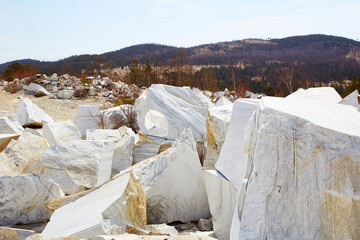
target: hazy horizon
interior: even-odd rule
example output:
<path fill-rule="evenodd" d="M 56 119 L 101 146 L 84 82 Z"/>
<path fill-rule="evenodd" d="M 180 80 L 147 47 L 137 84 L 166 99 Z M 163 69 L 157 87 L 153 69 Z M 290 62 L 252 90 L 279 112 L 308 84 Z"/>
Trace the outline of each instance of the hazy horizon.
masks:
<path fill-rule="evenodd" d="M 270 3 L 263 0 L 258 0 L 250 2 L 240 1 L 198 1 L 160 0 L 129 2 L 122 2 L 113 0 L 97 1 L 93 0 L 55 1 L 38 0 L 30 2 L 23 0 L 8 1 L 0 0 L 0 63 L 22 59 L 34 59 L 42 61 L 54 61 L 75 55 L 90 54 L 100 54 L 139 44 L 153 43 L 178 47 L 189 47 L 205 44 L 254 38 L 263 39 L 315 34 L 323 34 L 343 37 L 359 41 L 360 33 L 354 29 L 359 21 L 357 16 L 360 11 L 360 3 L 353 0 L 345 0 L 341 2 L 320 0 L 313 1 L 301 0 L 290 2 L 279 0 Z"/>

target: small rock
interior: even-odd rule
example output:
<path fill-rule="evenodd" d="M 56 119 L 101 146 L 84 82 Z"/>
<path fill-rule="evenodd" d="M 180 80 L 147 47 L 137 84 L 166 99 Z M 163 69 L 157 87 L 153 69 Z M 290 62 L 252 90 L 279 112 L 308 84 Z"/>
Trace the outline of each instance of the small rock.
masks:
<path fill-rule="evenodd" d="M 202 231 L 212 231 L 213 229 L 212 219 L 204 219 L 200 218 L 200 220 L 198 222 L 197 227 Z"/>

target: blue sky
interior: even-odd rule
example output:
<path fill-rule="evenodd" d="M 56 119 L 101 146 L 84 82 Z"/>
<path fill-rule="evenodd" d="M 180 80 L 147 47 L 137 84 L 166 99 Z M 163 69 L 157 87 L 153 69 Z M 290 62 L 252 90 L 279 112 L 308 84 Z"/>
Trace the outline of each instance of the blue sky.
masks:
<path fill-rule="evenodd" d="M 29 58 L 41 60 L 55 60 L 73 55 L 86 54 L 98 54 L 119 49 L 136 44 L 147 43 L 156 43 L 182 47 L 187 47 L 202 44 L 236 40 L 248 38 L 279 38 L 296 35 L 302 35 L 319 33 L 345 37 L 360 40 L 360 1 L 350 0 L 335 1 L 331 0 L 296 0 L 292 1 L 278 0 L 269 1 L 261 0 L 246 1 L 240 0 L 224 0 L 220 1 L 204 0 L 136 0 L 132 1 L 110 0 L 0 0 L 0 63 L 18 59 Z"/>

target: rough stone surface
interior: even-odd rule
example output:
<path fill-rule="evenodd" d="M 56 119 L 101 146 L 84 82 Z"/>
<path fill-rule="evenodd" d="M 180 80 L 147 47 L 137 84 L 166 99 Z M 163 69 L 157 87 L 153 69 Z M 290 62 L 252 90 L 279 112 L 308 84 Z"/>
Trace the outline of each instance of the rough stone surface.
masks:
<path fill-rule="evenodd" d="M 15 126 L 7 117 L 0 117 L 0 152 L 2 152 L 6 147 L 13 138 L 14 140 L 18 139 L 22 131 Z"/>
<path fill-rule="evenodd" d="M 0 239 L 3 240 L 25 240 L 25 239 L 35 233 L 34 232 L 34 231 L 29 230 L 19 229 L 4 227 L 0 227 Z"/>
<path fill-rule="evenodd" d="M 41 109 L 30 100 L 30 99 L 26 98 L 22 98 L 16 110 L 16 114 L 18 122 L 23 126 L 26 127 L 42 127 L 43 124 L 52 123 L 55 121 Z"/>
<path fill-rule="evenodd" d="M 133 171 L 136 178 L 139 179 L 145 191 L 147 200 L 147 216 L 148 222 L 152 224 L 167 223 L 178 221 L 184 222 L 198 220 L 201 218 L 210 218 L 210 214 L 207 196 L 200 163 L 196 148 L 190 128 L 186 128 L 170 148 L 152 158 L 147 159 L 127 169 L 127 171 Z"/>
<path fill-rule="evenodd" d="M 249 154 L 252 167 L 240 224 L 239 239 L 359 239 L 360 214 L 360 151 L 358 147 L 360 143 L 360 114 L 355 107 L 323 101 L 324 102 L 309 100 L 293 101 L 266 97 L 262 99 L 255 121 L 248 126 L 258 133 L 252 136 L 257 140 L 248 139 L 253 145 Z"/>
<path fill-rule="evenodd" d="M 178 232 L 175 228 L 175 227 L 167 225 L 168 224 L 153 224 L 151 225 L 147 225 L 143 227 L 142 228 L 142 229 L 152 233 L 157 233 L 173 235 L 177 235 L 178 233 Z"/>
<path fill-rule="evenodd" d="M 209 99 L 200 91 L 196 89 L 192 89 L 188 87 L 177 87 L 159 84 L 153 84 L 150 88 L 146 89 L 139 98 L 135 101 L 135 107 L 137 114 L 137 118 L 140 130 L 143 134 L 166 138 L 174 140 L 178 138 L 183 130 L 187 127 L 190 127 L 193 132 L 194 138 L 196 142 L 204 142 L 206 139 L 206 128 L 205 123 L 207 115 L 207 109 L 214 106 Z"/>
<path fill-rule="evenodd" d="M 19 128 L 16 124 L 6 117 L 0 117 L 0 134 L 16 134 L 20 135 L 22 133 L 23 129 Z"/>
<path fill-rule="evenodd" d="M 201 218 L 198 222 L 197 227 L 202 231 L 211 231 L 213 230 L 213 226 L 212 219 L 203 219 Z"/>
<path fill-rule="evenodd" d="M 50 146 L 58 142 L 64 141 L 77 140 L 81 140 L 81 133 L 77 126 L 72 122 L 70 121 L 65 121 L 63 122 L 57 122 L 49 124 L 46 124 L 43 126 L 42 133 L 44 137 L 48 142 Z"/>
<path fill-rule="evenodd" d="M 167 147 L 171 146 L 173 140 L 168 140 L 168 139 L 151 136 L 148 136 L 144 134 L 140 133 L 139 138 L 135 146 L 134 145 L 133 155 L 134 163 L 137 163 L 149 158 L 156 156 L 157 154 L 161 152 Z"/>
<path fill-rule="evenodd" d="M 225 105 L 208 109 L 208 117 L 206 121 L 207 133 L 207 148 L 204 163 L 204 167 L 207 168 L 214 169 L 214 166 L 219 157 L 222 146 L 225 140 L 226 135 L 231 118 L 233 105 L 232 103 Z"/>
<path fill-rule="evenodd" d="M 67 142 L 59 142 L 44 151 L 41 158 L 44 166 L 44 177 L 58 183 L 62 190 L 67 194 L 71 194 L 101 185 L 102 184 L 110 179 L 112 159 L 114 150 L 114 145 L 112 141 L 93 141 L 74 140 Z"/>
<path fill-rule="evenodd" d="M 0 176 L 3 175 L 15 176 L 16 175 L 28 173 L 41 172 L 43 168 L 41 161 L 41 154 L 48 146 L 44 138 L 38 136 L 28 132 L 24 132 L 17 140 L 12 140 L 8 145 L 3 152 L 0 153 Z"/>
<path fill-rule="evenodd" d="M 87 130 L 87 135 L 86 140 L 109 140 L 114 142 L 114 152 L 112 162 L 112 170 L 111 177 L 117 174 L 121 171 L 129 167 L 133 164 L 133 158 L 132 156 L 135 139 L 135 133 L 131 129 L 124 126 L 117 130 L 100 129 L 92 130 Z"/>
<path fill-rule="evenodd" d="M 101 119 L 100 113 L 99 106 L 95 105 L 79 105 L 78 108 L 77 116 L 76 117 L 75 124 L 80 130 L 83 137 L 85 137 L 87 129 L 99 129 L 103 121 L 103 119 Z"/>
<path fill-rule="evenodd" d="M 60 99 L 71 99 L 75 93 L 75 91 L 73 90 L 60 90 L 59 92 L 58 90 L 57 97 Z"/>
<path fill-rule="evenodd" d="M 128 233 L 117 235 L 102 235 L 96 236 L 92 239 L 95 240 L 214 240 L 216 239 L 212 237 L 207 235 L 200 232 L 198 233 L 193 233 L 186 235 L 166 236 L 154 236 L 144 235 L 128 234 Z"/>
<path fill-rule="evenodd" d="M 35 223 L 48 220 L 52 212 L 44 206 L 46 203 L 55 199 L 65 197 L 58 185 L 47 180 L 38 174 L 26 174 L 12 177 L 10 176 L 0 176 L 0 225 L 19 224 L 24 224 Z"/>
<path fill-rule="evenodd" d="M 52 238 L 62 236 L 69 236 L 85 238 L 105 234 L 110 234 L 112 226 L 116 225 L 125 229 L 126 225 L 130 224 L 136 227 L 141 227 L 146 225 L 146 199 L 141 185 L 133 176 L 131 172 L 124 174 L 105 184 L 98 189 L 77 200 L 58 209 L 54 213 L 51 217 L 50 221 L 42 233 L 43 237 Z"/>
<path fill-rule="evenodd" d="M 250 118 L 252 114 L 257 107 L 259 100 L 255 99 L 239 99 L 234 102 L 232 114 L 225 141 L 222 147 L 219 158 L 215 164 L 215 168 L 222 174 L 232 183 L 239 189 L 241 189 L 243 181 L 246 177 L 247 168 L 248 164 L 248 154 L 244 151 L 245 145 L 244 141 L 245 131 L 247 126 Z"/>
<path fill-rule="evenodd" d="M 30 83 L 29 85 L 25 87 L 25 90 L 30 92 L 37 96 L 38 97 L 49 95 L 51 94 L 43 87 L 39 85 L 34 83 Z"/>

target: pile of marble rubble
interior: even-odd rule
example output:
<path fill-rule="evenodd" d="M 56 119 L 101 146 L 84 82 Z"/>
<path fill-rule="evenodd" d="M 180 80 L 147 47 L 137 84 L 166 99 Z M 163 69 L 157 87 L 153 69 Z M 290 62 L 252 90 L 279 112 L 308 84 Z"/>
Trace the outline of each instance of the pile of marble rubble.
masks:
<path fill-rule="evenodd" d="M 0 117 L 0 235 L 7 239 L 123 239 L 345 239 L 360 239 L 360 209 L 360 117 L 357 91 L 343 99 L 331 88 L 321 88 L 301 89 L 285 98 L 265 97 L 259 99 L 241 98 L 233 102 L 227 94 L 219 93 L 215 105 L 207 95 L 196 89 L 154 84 L 137 98 L 134 106 L 125 106 L 137 115 L 137 122 L 140 132 L 136 134 L 130 127 L 113 125 L 122 113 L 117 109 L 111 109 L 105 112 L 100 111 L 98 106 L 79 105 L 77 118 L 58 123 L 28 99 L 22 98 L 17 109 L 17 120 Z"/>
<path fill-rule="evenodd" d="M 0 82 L 0 85 L 5 85 L 12 84 L 21 85 L 20 89 L 24 89 L 26 94 L 30 94 L 36 97 L 49 96 L 52 98 L 66 99 L 79 98 L 84 98 L 90 96 L 95 97 L 95 96 L 107 98 L 108 101 L 115 103 L 117 98 L 125 98 L 129 101 L 134 101 L 142 93 L 142 89 L 133 84 L 129 85 L 120 81 L 114 81 L 107 77 L 102 77 L 98 76 L 94 77 L 90 76 L 82 79 L 66 74 L 59 76 L 55 73 L 50 76 L 43 74 L 38 74 L 33 77 L 27 77 L 20 80 L 16 79 L 12 82 L 9 83 L 5 81 Z"/>

